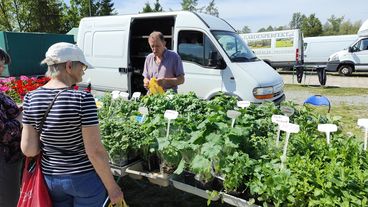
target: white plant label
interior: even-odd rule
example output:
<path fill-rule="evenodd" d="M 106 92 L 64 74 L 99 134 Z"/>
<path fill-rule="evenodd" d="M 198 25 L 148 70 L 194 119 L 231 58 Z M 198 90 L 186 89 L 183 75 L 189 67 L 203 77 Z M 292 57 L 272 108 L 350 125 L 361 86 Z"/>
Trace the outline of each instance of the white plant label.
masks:
<path fill-rule="evenodd" d="M 228 110 L 227 112 L 227 116 L 232 119 L 232 122 L 231 127 L 233 128 L 235 124 L 235 120 L 241 113 L 237 111 L 233 110 Z"/>
<path fill-rule="evenodd" d="M 140 98 L 141 94 L 141 92 L 135 92 L 132 94 L 132 98 L 130 99 L 138 100 Z"/>
<path fill-rule="evenodd" d="M 166 110 L 164 114 L 164 117 L 170 120 L 175 119 L 178 117 L 178 112 L 174 110 Z"/>
<path fill-rule="evenodd" d="M 251 103 L 250 101 L 238 101 L 237 104 L 237 106 L 243 109 L 249 107 Z"/>
<path fill-rule="evenodd" d="M 368 119 L 358 119 L 358 126 L 363 127 L 365 130 L 364 144 L 364 148 L 365 152 L 367 150 L 368 136 Z"/>
<path fill-rule="evenodd" d="M 295 110 L 293 108 L 285 106 L 281 106 L 280 109 L 284 115 L 285 114 L 286 116 L 290 116 L 289 117 L 294 114 Z"/>
<path fill-rule="evenodd" d="M 289 123 L 289 118 L 288 116 L 280 115 L 272 115 L 271 119 L 273 123 L 279 124 L 282 123 Z M 279 143 L 280 137 L 280 128 L 278 125 L 277 129 L 276 144 L 277 148 Z"/>
<path fill-rule="evenodd" d="M 297 133 L 301 130 L 300 129 L 299 125 L 290 123 L 280 123 L 280 130 L 290 133 Z"/>
<path fill-rule="evenodd" d="M 234 119 L 238 117 L 238 116 L 242 114 L 238 111 L 232 110 L 228 110 L 227 112 L 227 116 L 232 119 Z"/>
<path fill-rule="evenodd" d="M 174 110 L 166 110 L 164 114 L 164 117 L 168 119 L 167 131 L 166 136 L 168 139 L 170 128 L 170 124 L 171 120 L 176 119 L 178 116 L 178 112 Z"/>
<path fill-rule="evenodd" d="M 120 92 L 119 96 L 120 94 L 120 98 L 121 96 L 124 100 L 128 100 L 129 96 L 129 93 L 125 92 Z"/>
<path fill-rule="evenodd" d="M 300 131 L 300 129 L 299 125 L 294 124 L 290 123 L 281 123 L 279 124 L 280 130 L 287 132 L 286 133 L 286 137 L 284 146 L 283 150 L 283 154 L 281 158 L 281 163 L 282 163 L 281 167 L 284 168 L 284 163 L 286 160 L 287 156 L 287 149 L 290 136 L 291 133 L 296 133 Z"/>
<path fill-rule="evenodd" d="M 276 124 L 283 123 L 289 123 L 289 118 L 288 116 L 280 115 L 272 115 L 272 116 L 271 118 L 273 123 L 278 123 Z"/>
<path fill-rule="evenodd" d="M 146 107 L 139 107 L 138 112 L 139 110 L 139 114 L 140 113 L 143 115 L 148 115 L 149 111 L 148 113 L 148 108 Z"/>
<path fill-rule="evenodd" d="M 170 94 L 169 93 L 166 97 L 170 100 L 174 98 L 174 95 Z"/>
<path fill-rule="evenodd" d="M 322 132 L 325 132 L 326 134 L 327 145 L 328 144 L 330 144 L 330 133 L 332 132 L 336 132 L 337 130 L 337 125 L 333 124 L 319 124 L 318 126 L 318 130 Z"/>
<path fill-rule="evenodd" d="M 113 91 L 111 92 L 112 98 L 113 99 L 117 99 L 119 97 L 120 91 Z"/>

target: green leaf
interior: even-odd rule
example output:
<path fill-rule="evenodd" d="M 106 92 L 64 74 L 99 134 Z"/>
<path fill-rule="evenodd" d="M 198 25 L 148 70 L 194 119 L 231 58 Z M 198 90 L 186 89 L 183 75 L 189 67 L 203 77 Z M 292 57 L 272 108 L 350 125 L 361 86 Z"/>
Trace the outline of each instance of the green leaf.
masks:
<path fill-rule="evenodd" d="M 183 159 L 182 158 L 180 162 L 177 167 L 177 169 L 173 172 L 176 174 L 181 174 L 183 171 L 185 167 L 185 160 Z"/>

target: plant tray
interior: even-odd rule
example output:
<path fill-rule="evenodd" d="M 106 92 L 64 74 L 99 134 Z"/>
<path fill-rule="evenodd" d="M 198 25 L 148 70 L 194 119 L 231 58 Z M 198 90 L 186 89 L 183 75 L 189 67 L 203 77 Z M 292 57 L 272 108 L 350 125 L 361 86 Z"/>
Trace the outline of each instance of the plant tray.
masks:
<path fill-rule="evenodd" d="M 169 179 L 168 174 L 159 172 L 151 172 L 143 171 L 142 162 L 143 161 L 139 161 L 128 167 L 125 171 L 127 173 L 133 178 L 136 179 L 142 179 L 142 177 L 146 177 L 151 183 L 159 185 L 165 187 L 169 186 Z"/>
<path fill-rule="evenodd" d="M 186 192 L 189 193 L 193 194 L 206 199 L 209 199 L 209 191 L 200 189 L 200 188 L 195 187 L 184 183 L 179 179 L 176 179 L 178 178 L 174 176 L 170 179 L 174 187 L 178 189 Z M 213 201 L 217 201 L 221 197 L 217 196 L 211 199 Z"/>
<path fill-rule="evenodd" d="M 222 198 L 223 201 L 233 206 L 242 207 L 259 207 L 259 206 L 254 204 L 250 204 L 249 202 L 245 200 L 228 194 L 221 192 L 220 194 Z"/>
<path fill-rule="evenodd" d="M 128 174 L 125 172 L 127 168 L 131 166 L 132 165 L 136 164 L 137 160 L 136 162 L 131 163 L 124 166 L 121 166 L 110 163 L 110 167 L 113 174 L 113 175 L 122 177 Z"/>

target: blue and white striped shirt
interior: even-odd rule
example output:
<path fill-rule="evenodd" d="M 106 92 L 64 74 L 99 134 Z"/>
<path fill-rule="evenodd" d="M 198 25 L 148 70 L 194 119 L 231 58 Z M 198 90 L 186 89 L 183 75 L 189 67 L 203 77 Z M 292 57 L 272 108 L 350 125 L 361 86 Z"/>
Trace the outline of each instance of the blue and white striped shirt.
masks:
<path fill-rule="evenodd" d="M 94 169 L 86 154 L 82 134 L 82 126 L 91 126 L 98 125 L 97 108 L 93 96 L 87 92 L 68 89 L 64 91 L 58 96 L 51 109 L 44 123 L 41 135 L 41 148 L 43 153 L 42 164 L 42 170 L 45 175 L 61 175 L 87 172 Z M 28 125 L 32 125 L 38 132 L 40 123 L 49 105 L 59 91 L 67 88 L 53 89 L 40 87 L 40 88 L 27 94 L 24 99 L 23 106 L 23 124 Z"/>

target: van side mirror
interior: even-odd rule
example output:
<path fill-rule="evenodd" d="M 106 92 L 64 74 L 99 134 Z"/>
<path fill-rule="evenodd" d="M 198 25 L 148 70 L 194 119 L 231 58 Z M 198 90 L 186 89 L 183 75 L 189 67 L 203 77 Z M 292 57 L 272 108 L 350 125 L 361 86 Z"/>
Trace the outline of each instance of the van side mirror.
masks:
<path fill-rule="evenodd" d="M 353 52 L 353 47 L 349 46 L 348 49 L 349 54 L 350 53 Z"/>
<path fill-rule="evenodd" d="M 208 66 L 211 67 L 216 67 L 214 68 L 222 69 L 226 68 L 226 64 L 223 58 L 218 56 L 218 52 L 217 51 L 213 51 L 211 52 L 210 53 L 210 57 L 208 61 Z"/>

